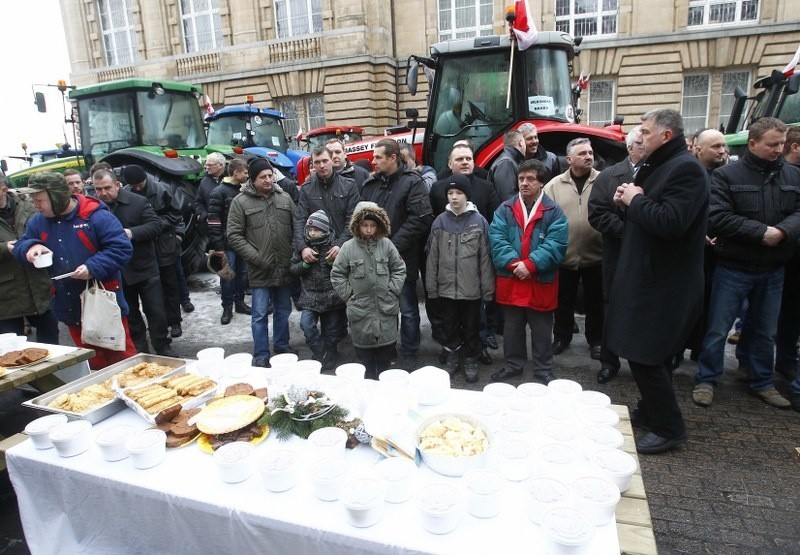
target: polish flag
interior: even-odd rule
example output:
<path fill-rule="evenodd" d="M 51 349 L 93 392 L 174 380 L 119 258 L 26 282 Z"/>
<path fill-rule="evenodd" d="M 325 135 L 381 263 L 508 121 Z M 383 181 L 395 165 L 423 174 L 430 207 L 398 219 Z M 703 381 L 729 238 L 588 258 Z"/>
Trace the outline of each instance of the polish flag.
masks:
<path fill-rule="evenodd" d="M 213 115 L 215 112 L 214 108 L 211 102 L 211 100 L 207 94 L 205 94 L 205 108 L 207 112 L 207 115 Z"/>
<path fill-rule="evenodd" d="M 797 66 L 800 61 L 800 45 L 797 51 L 789 64 L 784 68 L 783 72 L 784 76 L 788 78 L 794 74 Z"/>
<path fill-rule="evenodd" d="M 589 85 L 589 81 L 591 74 L 591 73 L 585 76 L 581 73 L 577 83 L 579 87 L 583 90 L 587 89 Z"/>
<path fill-rule="evenodd" d="M 535 42 L 537 34 L 537 30 L 535 25 L 530 18 L 531 11 L 529 5 L 528 0 L 516 0 L 514 10 L 513 30 L 516 37 L 519 50 L 526 50 Z"/>

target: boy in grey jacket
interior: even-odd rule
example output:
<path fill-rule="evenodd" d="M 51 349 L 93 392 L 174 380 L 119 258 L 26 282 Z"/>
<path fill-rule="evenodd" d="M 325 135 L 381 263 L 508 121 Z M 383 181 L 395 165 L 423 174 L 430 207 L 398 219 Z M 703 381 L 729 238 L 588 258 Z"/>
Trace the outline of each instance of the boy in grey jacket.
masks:
<path fill-rule="evenodd" d="M 471 191 L 469 178 L 460 174 L 453 174 L 447 185 L 448 206 L 434 221 L 428 243 L 426 286 L 430 298 L 438 298 L 443 319 L 444 348 L 447 353 L 445 368 L 451 376 L 459 370 L 459 356 L 463 353 L 465 378 L 468 383 L 478 382 L 477 358 L 481 351 L 481 342 L 479 334 L 481 302 L 492 300 L 495 290 L 495 277 L 488 242 L 488 223 L 469 199 Z"/>

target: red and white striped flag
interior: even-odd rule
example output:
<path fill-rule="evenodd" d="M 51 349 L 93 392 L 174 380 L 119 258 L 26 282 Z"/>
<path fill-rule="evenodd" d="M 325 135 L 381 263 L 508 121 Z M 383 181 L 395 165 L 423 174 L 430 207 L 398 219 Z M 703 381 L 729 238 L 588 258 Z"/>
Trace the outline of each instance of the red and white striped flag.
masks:
<path fill-rule="evenodd" d="M 529 5 L 528 0 L 516 0 L 514 11 L 515 18 L 513 24 L 513 30 L 517 40 L 517 45 L 519 50 L 525 50 L 531 46 L 535 41 L 538 33 L 536 27 L 531 18 L 531 11 Z"/>
<path fill-rule="evenodd" d="M 205 94 L 205 108 L 207 112 L 207 115 L 213 115 L 215 111 L 213 106 L 211 102 L 211 100 L 207 94 Z"/>
<path fill-rule="evenodd" d="M 800 61 L 800 45 L 797 51 L 789 64 L 784 68 L 783 73 L 785 77 L 789 77 L 794 74 L 797 66 Z"/>
<path fill-rule="evenodd" d="M 577 83 L 583 91 L 587 89 L 589 85 L 589 81 L 591 74 L 591 73 L 585 76 L 581 73 Z"/>

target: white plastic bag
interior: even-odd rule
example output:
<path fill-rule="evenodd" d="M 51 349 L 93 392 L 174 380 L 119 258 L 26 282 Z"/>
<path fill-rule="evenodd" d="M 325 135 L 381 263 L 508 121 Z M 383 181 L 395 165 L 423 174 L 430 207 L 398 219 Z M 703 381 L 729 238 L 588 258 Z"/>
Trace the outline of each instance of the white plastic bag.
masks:
<path fill-rule="evenodd" d="M 124 327 L 122 323 L 121 312 L 114 292 L 106 290 L 100 280 L 90 287 L 88 280 L 86 288 L 81 294 L 82 312 L 82 328 L 81 339 L 83 343 L 115 351 L 124 351 L 126 347 L 126 337 Z"/>

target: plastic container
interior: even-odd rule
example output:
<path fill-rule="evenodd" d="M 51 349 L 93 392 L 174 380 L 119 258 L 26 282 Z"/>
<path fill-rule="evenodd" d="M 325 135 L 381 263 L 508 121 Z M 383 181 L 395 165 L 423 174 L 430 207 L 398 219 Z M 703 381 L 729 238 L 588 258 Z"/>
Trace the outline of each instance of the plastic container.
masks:
<path fill-rule="evenodd" d="M 583 476 L 572 482 L 571 486 L 573 506 L 584 512 L 592 521 L 596 525 L 600 526 L 613 522 L 615 509 L 621 497 L 619 488 L 612 482 L 604 478 L 593 476 Z"/>
<path fill-rule="evenodd" d="M 578 467 L 578 452 L 567 444 L 554 442 L 541 445 L 537 448 L 537 453 L 540 464 L 540 470 L 542 475 L 550 477 L 555 477 L 567 481 L 575 477 Z"/>
<path fill-rule="evenodd" d="M 335 370 L 335 375 L 338 377 L 354 381 L 359 381 L 364 379 L 365 373 L 365 366 L 359 363 L 346 363 L 338 366 Z"/>
<path fill-rule="evenodd" d="M 417 471 L 416 464 L 412 461 L 404 457 L 389 457 L 377 463 L 376 468 L 378 474 L 384 481 L 386 485 L 386 492 L 385 501 L 389 503 L 403 503 L 409 500 L 413 492 L 412 487 L 413 478 Z"/>
<path fill-rule="evenodd" d="M 221 347 L 212 347 L 197 351 L 196 357 L 198 361 L 202 361 L 207 360 L 221 362 L 225 359 L 225 349 Z"/>
<path fill-rule="evenodd" d="M 311 449 L 312 458 L 317 459 L 331 457 L 342 457 L 345 455 L 346 443 L 348 435 L 346 431 L 340 428 L 331 426 L 318 429 L 311 433 L 308 438 L 308 444 Z"/>
<path fill-rule="evenodd" d="M 596 530 L 590 518 L 582 512 L 570 507 L 558 507 L 549 510 L 543 515 L 541 527 L 546 547 L 544 552 L 554 555 L 571 555 L 579 553 L 588 553 L 587 547 L 595 536 Z"/>
<path fill-rule="evenodd" d="M 494 433 L 501 429 L 501 421 L 505 412 L 504 404 L 499 401 L 489 397 L 483 397 L 479 400 L 473 402 L 470 406 L 470 412 L 482 421 L 487 427 L 490 432 Z"/>
<path fill-rule="evenodd" d="M 125 447 L 125 443 L 128 437 L 137 431 L 133 425 L 117 425 L 102 431 L 96 436 L 95 441 L 99 448 L 103 457 L 106 461 L 113 462 L 127 458 L 129 454 Z"/>
<path fill-rule="evenodd" d="M 531 397 L 541 401 L 542 401 L 549 397 L 550 391 L 546 385 L 534 382 L 528 382 L 518 385 L 516 389 L 519 395 L 527 397 Z"/>
<path fill-rule="evenodd" d="M 550 509 L 555 507 L 568 505 L 570 502 L 570 490 L 564 483 L 554 478 L 540 476 L 531 479 L 525 483 L 524 488 L 527 495 L 528 516 L 531 521 L 537 524 L 541 524 L 544 513 Z"/>
<path fill-rule="evenodd" d="M 255 446 L 249 443 L 241 441 L 237 441 L 224 445 L 215 451 L 213 457 L 218 469 L 219 475 L 223 482 L 230 483 L 238 483 L 248 479 L 252 475 L 255 465 L 254 451 Z"/>
<path fill-rule="evenodd" d="M 609 396 L 601 392 L 588 390 L 581 391 L 579 398 L 579 406 L 583 408 L 594 406 L 606 408 L 610 407 L 611 401 Z"/>
<path fill-rule="evenodd" d="M 287 449 L 280 449 L 270 452 L 259 462 L 259 470 L 265 486 L 269 491 L 276 492 L 288 491 L 296 485 L 296 465 L 298 456 L 294 451 Z"/>
<path fill-rule="evenodd" d="M 499 472 L 506 480 L 518 482 L 527 479 L 533 471 L 532 450 L 531 444 L 526 441 L 515 439 L 510 439 L 499 442 L 495 450 L 497 465 Z"/>
<path fill-rule="evenodd" d="M 411 373 L 409 377 L 409 387 L 420 405 L 427 406 L 431 406 L 440 404 L 446 401 L 449 395 L 451 388 L 450 376 L 445 370 L 431 366 L 426 366 Z"/>
<path fill-rule="evenodd" d="M 624 437 L 620 431 L 610 426 L 600 425 L 587 425 L 582 431 L 582 438 L 581 443 L 583 455 L 589 460 L 596 451 L 607 449 L 618 449 L 622 447 L 624 443 Z"/>
<path fill-rule="evenodd" d="M 293 353 L 282 353 L 271 356 L 269 360 L 270 365 L 273 369 L 278 368 L 282 368 L 293 369 L 298 360 L 298 356 Z"/>
<path fill-rule="evenodd" d="M 540 404 L 536 399 L 529 396 L 524 396 L 516 395 L 511 397 L 507 398 L 506 406 L 507 406 L 509 415 L 515 416 L 519 416 L 536 420 L 539 410 Z"/>
<path fill-rule="evenodd" d="M 637 464 L 635 458 L 629 454 L 616 449 L 602 449 L 595 452 L 590 459 L 590 460 L 599 471 L 602 476 L 612 482 L 617 486 L 622 494 L 629 488 L 631 479 L 637 469 Z"/>
<path fill-rule="evenodd" d="M 342 485 L 346 476 L 348 469 L 348 464 L 343 457 L 327 457 L 319 460 L 311 465 L 310 474 L 312 489 L 317 498 L 327 502 L 339 500 Z"/>
<path fill-rule="evenodd" d="M 252 370 L 252 363 L 253 355 L 249 353 L 235 353 L 237 354 L 230 355 L 224 359 L 224 367 L 225 377 L 236 378 L 236 379 L 245 377 Z"/>
<path fill-rule="evenodd" d="M 379 522 L 383 515 L 385 506 L 384 502 L 386 490 L 386 486 L 382 480 L 375 478 L 359 478 L 345 484 L 342 491 L 341 501 L 346 510 L 347 519 L 352 526 L 362 528 L 369 527 Z"/>
<path fill-rule="evenodd" d="M 564 443 L 574 447 L 578 446 L 579 441 L 582 437 L 580 431 L 575 427 L 568 423 L 556 421 L 551 421 L 542 426 L 542 433 L 546 441 L 550 441 Z"/>
<path fill-rule="evenodd" d="M 417 504 L 420 511 L 422 525 L 429 532 L 435 534 L 446 534 L 452 532 L 459 524 L 463 510 L 463 503 L 461 493 L 457 487 L 448 483 L 433 483 L 423 488 L 417 496 Z"/>
<path fill-rule="evenodd" d="M 53 252 L 47 252 L 35 257 L 33 263 L 36 268 L 44 268 L 52 266 L 53 262 Z"/>
<path fill-rule="evenodd" d="M 433 471 L 444 476 L 459 477 L 469 470 L 485 467 L 489 457 L 489 452 L 493 444 L 493 437 L 484 424 L 479 420 L 467 415 L 452 413 L 442 413 L 428 418 L 421 421 L 415 433 L 415 444 L 420 453 L 425 464 Z M 487 448 L 483 452 L 472 455 L 456 456 L 434 453 L 420 448 L 420 437 L 430 424 L 436 421 L 441 421 L 449 417 L 454 417 L 482 431 L 487 440 Z"/>
<path fill-rule="evenodd" d="M 35 419 L 26 425 L 25 432 L 31 439 L 36 449 L 48 449 L 53 448 L 53 444 L 49 438 L 49 433 L 56 427 L 64 424 L 68 422 L 68 416 L 61 414 L 54 414 Z"/>
<path fill-rule="evenodd" d="M 517 390 L 513 385 L 500 382 L 487 384 L 483 389 L 483 393 L 488 396 L 497 397 L 503 399 L 517 395 Z"/>
<path fill-rule="evenodd" d="M 599 425 L 605 425 L 615 427 L 619 424 L 619 416 L 615 411 L 609 408 L 596 406 L 582 409 L 578 414 L 581 421 L 588 425 L 594 424 Z"/>
<path fill-rule="evenodd" d="M 158 429 L 148 429 L 131 434 L 125 441 L 125 447 L 131 458 L 134 467 L 138 469 L 148 469 L 156 466 L 164 460 L 166 453 L 166 433 Z"/>
<path fill-rule="evenodd" d="M 62 457 L 72 457 L 87 451 L 90 447 L 92 438 L 91 434 L 92 424 L 86 420 L 76 420 L 58 425 L 51 430 L 48 435 L 49 440 L 53 445 L 58 453 Z"/>
<path fill-rule="evenodd" d="M 466 508 L 468 513 L 479 518 L 492 518 L 501 512 L 503 503 L 503 492 L 505 485 L 503 478 L 497 473 L 490 470 L 479 469 L 466 472 L 463 478 L 466 489 Z"/>
<path fill-rule="evenodd" d="M 550 391 L 550 398 L 555 402 L 573 405 L 580 399 L 580 395 L 583 387 L 577 382 L 565 379 L 556 379 L 548 383 L 547 386 Z"/>

